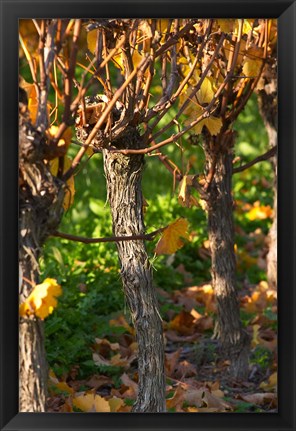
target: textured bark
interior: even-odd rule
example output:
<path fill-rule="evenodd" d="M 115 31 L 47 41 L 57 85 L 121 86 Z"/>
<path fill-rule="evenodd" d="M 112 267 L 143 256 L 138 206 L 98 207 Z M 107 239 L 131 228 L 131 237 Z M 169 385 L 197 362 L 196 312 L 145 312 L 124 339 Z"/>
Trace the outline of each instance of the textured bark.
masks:
<path fill-rule="evenodd" d="M 20 304 L 30 295 L 34 285 L 39 283 L 39 270 L 38 263 L 41 247 L 47 237 L 58 225 L 62 215 L 63 189 L 62 184 L 52 177 L 44 161 L 46 145 L 42 136 L 31 124 L 24 104 L 20 104 L 19 145 L 19 179 L 20 183 L 19 204 L 19 238 Z M 46 408 L 47 384 L 47 365 L 44 345 L 43 322 L 34 316 L 26 318 L 21 317 L 19 324 L 19 412 L 44 412 Z"/>
<path fill-rule="evenodd" d="M 137 399 L 133 408 L 133 412 L 165 412 L 164 350 L 162 324 L 158 309 L 158 304 L 155 291 L 152 282 L 152 272 L 145 246 L 144 240 L 117 242 L 118 253 L 121 267 L 121 275 L 126 299 L 135 329 L 138 346 L 138 363 L 139 389 Z M 142 155 L 134 155 L 126 156 L 122 154 L 112 153 L 104 150 L 104 166 L 107 184 L 108 195 L 113 221 L 113 231 L 116 236 L 131 235 L 137 235 L 145 233 L 145 229 L 143 217 L 143 201 L 141 187 L 141 181 L 144 159 Z M 138 132 L 131 128 L 129 136 L 113 144 L 120 148 L 140 148 L 141 144 Z"/>
<path fill-rule="evenodd" d="M 206 147 L 207 159 L 207 171 L 213 173 L 208 190 L 208 226 L 212 260 L 212 281 L 218 308 L 218 319 L 215 332 L 215 336 L 219 339 L 223 356 L 231 361 L 229 372 L 233 378 L 246 378 L 248 371 L 249 337 L 242 327 L 236 284 L 236 262 L 234 248 L 233 202 L 231 191 L 232 165 L 232 146 L 233 134 L 225 133 L 222 140 L 222 136 L 214 137 L 209 137 Z"/>
<path fill-rule="evenodd" d="M 278 114 L 277 91 L 277 76 L 276 61 L 274 58 L 274 64 L 267 64 L 264 69 L 262 79 L 264 83 L 264 87 L 258 92 L 259 109 L 265 125 L 269 140 L 270 147 L 277 145 L 277 118 Z M 269 231 L 268 238 L 269 251 L 267 257 L 267 276 L 269 287 L 276 289 L 277 287 L 277 155 L 272 159 L 272 163 L 274 174 L 274 182 L 273 186 L 274 200 L 273 206 L 274 212 L 273 222 Z"/>

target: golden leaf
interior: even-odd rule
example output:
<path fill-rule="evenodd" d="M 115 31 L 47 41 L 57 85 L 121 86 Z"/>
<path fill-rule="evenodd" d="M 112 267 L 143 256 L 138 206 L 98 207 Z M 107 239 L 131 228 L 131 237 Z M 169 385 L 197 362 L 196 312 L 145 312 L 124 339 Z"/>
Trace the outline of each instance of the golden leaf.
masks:
<path fill-rule="evenodd" d="M 186 125 L 194 121 L 204 113 L 204 108 L 200 105 L 206 105 L 210 103 L 214 97 L 215 91 L 212 78 L 206 77 L 201 86 L 200 90 L 198 91 L 196 96 L 198 100 L 198 103 L 192 99 L 190 104 L 187 107 L 184 112 L 187 117 L 188 115 L 188 120 L 184 121 Z M 222 126 L 222 122 L 221 118 L 210 115 L 210 116 L 203 119 L 196 124 L 193 128 L 196 134 L 201 134 L 203 127 L 206 126 L 208 130 L 211 135 L 217 135 L 220 131 Z M 188 87 L 186 94 L 181 97 L 181 103 L 188 98 L 192 90 L 192 87 Z"/>
<path fill-rule="evenodd" d="M 97 35 L 98 31 L 99 30 L 95 29 L 90 31 L 87 33 L 87 45 L 90 52 L 94 54 L 96 49 Z"/>
<path fill-rule="evenodd" d="M 165 41 L 165 35 L 167 31 L 169 24 L 169 19 L 165 19 L 163 18 L 161 19 L 157 19 L 156 24 L 156 29 L 159 34 L 160 34 L 161 38 L 160 42 L 162 45 Z"/>
<path fill-rule="evenodd" d="M 207 128 L 211 135 L 217 135 L 220 131 L 222 126 L 222 122 L 221 118 L 211 116 L 203 120 L 203 126 L 205 126 Z"/>
<path fill-rule="evenodd" d="M 217 19 L 217 22 L 222 32 L 229 33 L 233 31 L 234 25 L 234 19 Z"/>
<path fill-rule="evenodd" d="M 180 238 L 188 238 L 188 234 L 187 232 L 188 226 L 188 222 L 185 218 L 180 218 L 172 223 L 163 231 L 162 235 L 157 244 L 155 250 L 156 255 L 165 254 L 173 254 L 184 245 L 184 241 Z"/>
<path fill-rule="evenodd" d="M 267 392 L 274 390 L 276 391 L 277 389 L 277 372 L 274 372 L 274 373 L 270 375 L 267 382 L 263 382 L 259 385 L 260 389 L 262 389 Z"/>
<path fill-rule="evenodd" d="M 243 74 L 249 77 L 255 77 L 259 75 L 263 60 L 263 48 L 260 48 L 256 46 L 253 45 L 249 47 L 245 53 L 245 56 L 243 64 Z"/>
<path fill-rule="evenodd" d="M 212 116 L 210 116 L 204 119 L 203 119 L 194 126 L 194 130 L 196 134 L 201 134 L 202 130 L 204 126 L 207 127 L 208 130 L 211 135 L 217 135 L 220 131 L 222 126 L 222 122 L 221 118 Z M 189 112 L 189 120 L 185 122 L 187 123 L 193 121 L 193 120 L 202 115 L 204 111 L 203 111 L 202 107 L 197 106 L 193 106 Z M 188 111 L 186 111 L 187 116 L 188 115 Z"/>
<path fill-rule="evenodd" d="M 212 100 L 214 96 L 215 92 L 213 87 L 213 83 L 212 78 L 206 77 L 202 83 L 200 90 L 197 93 L 197 97 L 200 104 L 209 104 Z"/>
<path fill-rule="evenodd" d="M 182 180 L 180 185 L 180 189 L 178 198 L 178 202 L 184 207 L 186 207 L 190 208 L 193 206 L 198 206 L 198 201 L 195 197 L 191 195 L 190 190 L 194 177 L 193 175 L 185 175 Z"/>
<path fill-rule="evenodd" d="M 95 394 L 92 392 L 88 392 L 84 393 L 78 393 L 77 396 L 73 397 L 73 405 L 81 410 L 85 412 L 109 412 L 111 411 L 109 403 L 104 398 L 99 395 Z"/>
<path fill-rule="evenodd" d="M 244 61 L 244 62 L 242 71 L 244 75 L 251 78 L 256 77 L 259 75 L 262 64 L 262 60 L 254 60 L 248 59 Z"/>
<path fill-rule="evenodd" d="M 66 212 L 74 202 L 75 189 L 75 185 L 74 178 L 72 175 L 67 181 L 67 187 L 65 190 L 65 194 L 63 203 L 63 207 Z M 50 161 L 50 171 L 52 175 L 57 176 L 58 172 L 59 164 L 59 158 L 56 158 Z M 64 156 L 64 160 L 63 173 L 64 173 L 70 168 L 72 164 L 72 160 L 67 156 Z"/>
<path fill-rule="evenodd" d="M 242 35 L 244 34 L 248 34 L 252 29 L 252 25 L 254 20 L 248 20 L 244 19 L 243 22 L 242 31 Z M 234 33 L 236 35 L 238 35 L 239 25 L 239 19 L 235 20 Z"/>
<path fill-rule="evenodd" d="M 110 407 L 110 411 L 113 412 L 117 412 L 124 404 L 124 400 L 120 398 L 114 397 L 112 399 L 111 397 L 108 401 Z"/>
<path fill-rule="evenodd" d="M 260 205 L 260 201 L 256 201 L 254 204 L 252 209 L 246 213 L 248 219 L 252 221 L 257 220 L 261 220 L 274 217 L 273 216 L 273 210 L 270 205 L 264 206 L 266 205 Z"/>
<path fill-rule="evenodd" d="M 33 124 L 35 123 L 37 116 L 39 103 L 38 105 L 38 97 L 36 89 L 36 86 L 27 82 L 22 78 L 20 84 L 21 88 L 22 88 L 27 92 L 28 100 L 28 109 L 30 114 L 30 118 Z M 51 107 L 51 105 L 48 101 L 47 106 L 48 111 L 50 111 Z"/>
<path fill-rule="evenodd" d="M 63 134 L 57 145 L 59 147 L 64 147 L 65 151 L 65 153 L 71 143 L 72 135 L 72 131 L 70 127 L 68 127 Z M 52 125 L 47 131 L 48 135 L 52 138 L 55 136 L 58 130 L 58 126 Z"/>
<path fill-rule="evenodd" d="M 35 25 L 32 19 L 19 19 L 19 32 L 23 40 L 25 45 L 25 49 L 30 53 L 31 57 L 38 58 L 38 48 L 39 36 Z M 24 51 L 22 46 L 20 43 L 19 50 L 19 54 L 21 58 L 24 54 Z M 37 22 L 39 21 L 38 19 Z"/>
<path fill-rule="evenodd" d="M 56 298 L 62 294 L 62 290 L 60 286 L 55 279 L 48 278 L 43 281 L 45 282 L 35 286 L 33 290 L 25 302 L 20 305 L 19 310 L 20 316 L 25 317 L 25 316 L 34 315 L 38 317 L 42 320 L 52 313 L 57 304 Z"/>

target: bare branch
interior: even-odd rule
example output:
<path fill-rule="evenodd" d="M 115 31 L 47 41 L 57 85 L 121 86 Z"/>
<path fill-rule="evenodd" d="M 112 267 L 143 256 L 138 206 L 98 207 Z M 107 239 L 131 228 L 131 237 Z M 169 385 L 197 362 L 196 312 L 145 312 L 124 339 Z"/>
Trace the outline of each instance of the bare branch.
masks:
<path fill-rule="evenodd" d="M 75 20 L 73 38 L 72 47 L 69 62 L 69 66 L 67 72 L 66 70 L 66 75 L 64 83 L 64 104 L 65 106 L 63 114 L 62 121 L 63 122 L 69 125 L 70 118 L 71 112 L 70 108 L 72 99 L 72 90 L 76 61 L 78 49 L 78 41 L 80 33 L 81 27 L 81 19 Z"/>
<path fill-rule="evenodd" d="M 167 40 L 167 42 L 162 45 L 156 52 L 156 57 L 158 57 L 164 53 L 166 51 L 173 45 L 176 45 L 181 37 L 185 35 L 189 30 L 191 30 L 195 22 L 192 18 L 182 29 L 175 33 L 172 37 Z"/>
<path fill-rule="evenodd" d="M 268 160 L 269 159 L 275 155 L 277 151 L 277 146 L 276 146 L 272 148 L 265 153 L 261 155 L 249 162 L 232 170 L 233 174 L 237 173 L 242 172 L 247 169 L 256 164 L 259 162 Z"/>
<path fill-rule="evenodd" d="M 70 178 L 73 174 L 76 168 L 80 162 L 87 149 L 90 145 L 101 127 L 107 119 L 113 108 L 115 104 L 126 88 L 137 73 L 142 67 L 145 67 L 146 62 L 150 62 L 150 58 L 146 56 L 140 63 L 132 72 L 119 89 L 115 92 L 113 97 L 95 125 L 85 142 L 83 146 L 73 160 L 71 168 L 64 174 L 63 179 L 65 181 Z"/>
<path fill-rule="evenodd" d="M 98 238 L 90 238 L 79 236 L 73 235 L 58 231 L 53 231 L 52 236 L 61 238 L 73 241 L 80 242 L 87 244 L 115 242 L 142 240 L 150 241 L 154 240 L 155 236 L 164 231 L 167 227 L 163 227 L 156 230 L 150 233 L 146 234 L 139 235 L 123 236 L 118 236 Z"/>

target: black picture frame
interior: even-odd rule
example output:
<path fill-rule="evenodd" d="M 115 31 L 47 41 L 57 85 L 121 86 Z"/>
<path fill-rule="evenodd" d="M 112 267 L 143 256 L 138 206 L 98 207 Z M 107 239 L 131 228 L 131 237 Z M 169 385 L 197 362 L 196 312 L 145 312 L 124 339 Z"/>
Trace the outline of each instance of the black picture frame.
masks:
<path fill-rule="evenodd" d="M 0 303 L 1 329 L 1 430 L 9 431 L 24 430 L 157 430 L 221 430 L 225 429 L 246 430 L 268 430 L 287 431 L 296 429 L 296 393 L 295 376 L 296 372 L 295 351 L 295 295 L 295 245 L 296 161 L 295 157 L 296 135 L 295 83 L 296 69 L 296 2 L 283 0 L 202 0 L 153 0 L 147 1 L 55 0 L 48 1 L 0 0 L 1 32 L 1 74 L 0 86 L 1 139 L 0 152 L 1 174 L 0 192 L 1 212 L 1 262 L 1 299 Z M 18 413 L 18 196 L 18 126 L 18 18 L 33 18 L 57 17 L 165 17 L 278 18 L 279 30 L 279 119 L 278 182 L 279 186 L 278 201 L 278 224 L 279 228 L 278 255 L 279 317 L 279 404 L 278 413 L 230 414 L 197 414 L 171 413 L 159 414 L 131 413 L 90 413 L 86 414 L 72 413 Z"/>

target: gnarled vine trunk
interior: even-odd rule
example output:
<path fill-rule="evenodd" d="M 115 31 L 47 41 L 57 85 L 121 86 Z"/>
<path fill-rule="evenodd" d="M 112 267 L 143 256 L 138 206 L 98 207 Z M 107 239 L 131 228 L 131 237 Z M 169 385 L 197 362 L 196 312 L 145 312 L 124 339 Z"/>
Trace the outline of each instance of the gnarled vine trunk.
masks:
<path fill-rule="evenodd" d="M 31 292 L 35 284 L 39 283 L 39 271 L 38 260 L 43 243 L 52 230 L 59 224 L 62 214 L 62 205 L 64 193 L 62 183 L 52 177 L 44 160 L 46 156 L 46 144 L 43 137 L 31 124 L 25 104 L 21 103 L 19 129 L 19 220 L 19 258 L 20 280 L 19 295 L 20 303 L 24 302 Z M 43 322 L 34 315 L 29 317 L 20 317 L 19 326 L 19 412 L 44 412 L 46 408 L 47 384 L 48 375 L 45 349 L 44 345 Z"/>
<path fill-rule="evenodd" d="M 165 412 L 164 346 L 163 341 L 162 321 L 159 314 L 157 298 L 152 282 L 152 270 L 143 240 L 117 242 L 117 246 L 121 268 L 121 274 L 125 296 L 136 332 L 136 336 L 138 344 L 138 363 L 139 389 L 133 412 Z M 106 176 L 108 195 L 113 221 L 113 231 L 116 236 L 123 236 L 140 235 L 145 233 L 143 214 L 143 200 L 141 188 L 141 181 L 144 159 L 143 155 L 125 155 L 104 150 L 104 168 Z M 119 148 L 132 148 L 136 149 L 141 147 L 140 137 L 136 129 L 131 129 L 128 137 L 114 143 Z"/>
<path fill-rule="evenodd" d="M 259 109 L 265 125 L 269 141 L 269 146 L 272 148 L 277 145 L 277 117 L 278 113 L 277 94 L 277 77 L 276 58 L 272 64 L 267 63 L 263 71 L 262 78 L 265 84 L 263 88 L 258 91 L 258 95 Z M 277 154 L 273 158 L 272 162 L 274 177 L 273 189 L 274 199 L 273 205 L 274 213 L 273 222 L 270 228 L 268 236 L 268 241 L 269 251 L 267 255 L 267 279 L 270 287 L 276 289 L 277 287 Z"/>
<path fill-rule="evenodd" d="M 215 332 L 215 336 L 219 339 L 223 356 L 231 361 L 229 372 L 233 378 L 245 378 L 248 372 L 249 337 L 243 328 L 241 323 L 236 281 L 236 261 L 234 247 L 233 201 L 231 192 L 232 174 L 232 156 L 233 136 L 232 132 L 225 132 L 215 137 L 208 137 L 205 147 L 207 158 L 207 170 L 210 181 L 207 193 L 208 226 L 212 263 L 212 281 L 218 308 L 218 319 Z"/>

